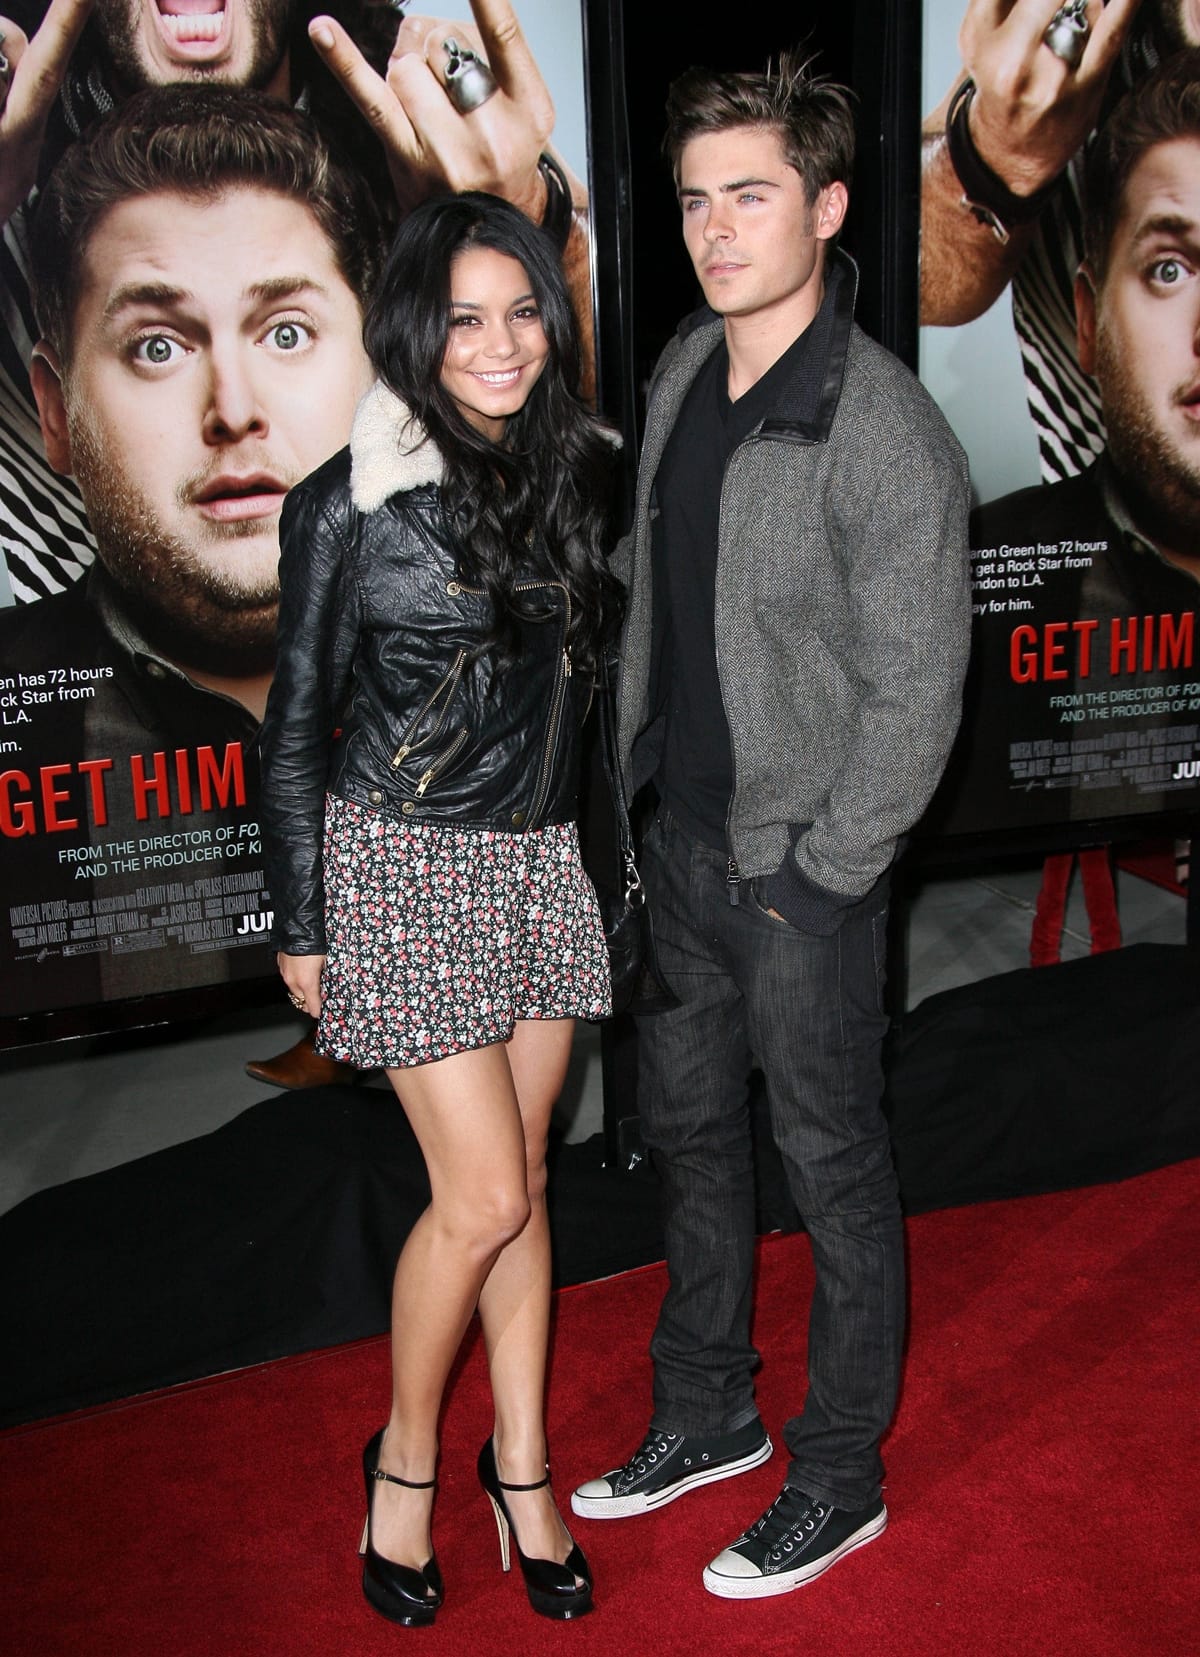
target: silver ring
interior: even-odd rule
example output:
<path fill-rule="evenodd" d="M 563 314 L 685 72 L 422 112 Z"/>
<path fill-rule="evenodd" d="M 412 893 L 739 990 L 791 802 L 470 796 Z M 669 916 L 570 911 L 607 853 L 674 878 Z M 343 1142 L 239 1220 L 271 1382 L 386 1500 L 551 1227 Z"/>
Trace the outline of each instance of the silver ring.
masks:
<path fill-rule="evenodd" d="M 11 82 L 11 66 L 9 60 L 0 49 L 0 115 L 4 111 L 9 93 Z M 0 30 L 0 47 L 3 47 L 4 35 Z"/>
<path fill-rule="evenodd" d="M 446 92 L 451 102 L 460 113 L 466 114 L 480 107 L 498 90 L 498 85 L 488 65 L 469 47 L 461 47 L 455 39 L 449 38 L 442 43 L 447 56 L 445 75 Z"/>
<path fill-rule="evenodd" d="M 1052 18 L 1043 35 L 1043 42 L 1051 52 L 1070 69 L 1076 69 L 1082 60 L 1091 30 L 1086 17 L 1086 0 L 1070 0 L 1069 4 L 1061 6 Z"/>

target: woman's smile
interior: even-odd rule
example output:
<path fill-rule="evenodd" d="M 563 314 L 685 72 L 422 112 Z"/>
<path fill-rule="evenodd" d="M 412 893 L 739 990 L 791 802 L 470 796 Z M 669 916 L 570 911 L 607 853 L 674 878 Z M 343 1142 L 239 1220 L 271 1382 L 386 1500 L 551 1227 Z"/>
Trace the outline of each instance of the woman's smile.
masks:
<path fill-rule="evenodd" d="M 528 275 L 520 261 L 491 247 L 475 246 L 458 253 L 451 266 L 451 313 L 441 381 L 468 423 L 494 442 L 502 439 L 508 417 L 520 411 L 545 367 L 550 349 Z"/>

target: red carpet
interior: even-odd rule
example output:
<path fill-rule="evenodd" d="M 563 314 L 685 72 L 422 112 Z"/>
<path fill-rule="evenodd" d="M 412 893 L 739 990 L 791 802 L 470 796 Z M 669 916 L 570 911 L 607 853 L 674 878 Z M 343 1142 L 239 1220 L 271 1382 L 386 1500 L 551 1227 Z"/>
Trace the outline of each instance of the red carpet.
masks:
<path fill-rule="evenodd" d="M 397 1630 L 375 1617 L 360 1599 L 355 1549 L 362 1517 L 357 1452 L 383 1417 L 386 1347 L 376 1339 L 9 1433 L 0 1438 L 4 1504 L 0 1644 L 18 1657 L 351 1657 L 404 1650 L 464 1654 L 683 1654 L 941 1654 L 1120 1657 L 1195 1649 L 1200 1509 L 1196 1432 L 1200 1161 L 1108 1186 L 923 1215 L 909 1222 L 913 1330 L 901 1409 L 888 1443 L 890 1529 L 809 1588 L 758 1605 L 717 1602 L 699 1586 L 702 1564 L 776 1493 L 784 1452 L 754 1473 L 695 1494 L 649 1519 L 577 1526 L 597 1577 L 597 1611 L 582 1623 L 557 1627 L 533 1616 L 518 1579 L 501 1576 L 492 1519 L 473 1481 L 474 1452 L 489 1427 L 480 1350 L 470 1352 L 448 1406 L 436 1538 L 450 1598 L 432 1631 Z M 559 1295 L 550 1420 L 559 1494 L 633 1448 L 648 1415 L 647 1337 L 663 1281 L 658 1267 Z M 804 1237 L 770 1238 L 760 1248 L 760 1406 L 774 1437 L 797 1395 L 804 1336 L 795 1308 L 811 1280 Z"/>

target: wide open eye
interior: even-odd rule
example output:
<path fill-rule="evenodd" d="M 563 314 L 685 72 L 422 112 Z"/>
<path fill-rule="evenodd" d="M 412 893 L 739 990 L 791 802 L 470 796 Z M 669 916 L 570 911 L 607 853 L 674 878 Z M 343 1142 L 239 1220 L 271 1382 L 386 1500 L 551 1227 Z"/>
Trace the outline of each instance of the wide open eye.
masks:
<path fill-rule="evenodd" d="M 183 347 L 175 340 L 164 334 L 153 334 L 145 336 L 138 340 L 134 348 L 134 360 L 154 367 L 165 366 L 177 360 L 183 353 Z"/>
<path fill-rule="evenodd" d="M 311 330 L 296 319 L 288 319 L 275 324 L 269 329 L 266 337 L 277 350 L 286 353 L 298 351 L 311 342 L 313 335 Z"/>
<path fill-rule="evenodd" d="M 1186 268 L 1179 259 L 1169 256 L 1155 261 L 1149 268 L 1149 274 L 1152 280 L 1164 286 L 1176 285 L 1186 274 Z"/>

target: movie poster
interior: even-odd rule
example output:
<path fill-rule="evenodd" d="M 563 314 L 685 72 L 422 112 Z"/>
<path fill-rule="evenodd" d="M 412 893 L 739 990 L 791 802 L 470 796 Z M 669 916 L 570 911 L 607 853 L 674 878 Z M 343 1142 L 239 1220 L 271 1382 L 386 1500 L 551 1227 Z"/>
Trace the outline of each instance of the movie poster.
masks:
<path fill-rule="evenodd" d="M 592 283 L 582 5 L 552 0 L 459 0 L 453 24 L 400 4 L 333 6 L 325 41 L 310 42 L 306 25 L 322 10 L 273 0 L 163 6 L 156 0 L 98 0 L 91 22 L 75 0 L 55 0 L 41 37 L 45 0 L 4 0 L 7 73 L 0 77 L 0 205 L 6 225 L 0 264 L 0 959 L 4 1018 L 101 1005 L 135 999 L 274 975 L 259 825 L 256 738 L 271 675 L 279 509 L 287 489 L 346 443 L 356 401 L 371 379 L 361 343 L 362 294 L 341 244 L 309 200 L 239 184 L 210 199 L 136 185 L 62 252 L 64 317 L 48 343 L 30 305 L 31 226 L 38 185 L 84 131 L 137 87 L 250 85 L 247 124 L 265 102 L 300 108 L 395 222 L 413 202 L 447 187 L 487 187 L 507 194 L 558 237 L 574 295 L 590 329 Z M 12 133 L 30 124 L 33 75 L 21 74 L 25 53 L 43 66 L 50 33 L 64 32 L 60 88 L 35 115 L 45 126 L 40 156 L 21 154 Z M 387 143 L 379 144 L 361 111 L 373 99 L 388 109 Z"/>
<path fill-rule="evenodd" d="M 926 0 L 922 218 L 922 375 L 968 450 L 977 503 L 971 524 L 973 637 L 962 730 L 923 832 L 954 835 L 1050 830 L 1074 823 L 1116 824 L 1200 808 L 1200 421 L 1200 371 L 1196 351 L 1200 192 L 1200 15 L 1188 0 L 1145 0 L 1141 7 Z M 1005 101 L 1015 64 L 1029 89 L 1024 109 Z M 1037 194 L 1032 209 L 1011 201 L 1004 177 Z"/>

